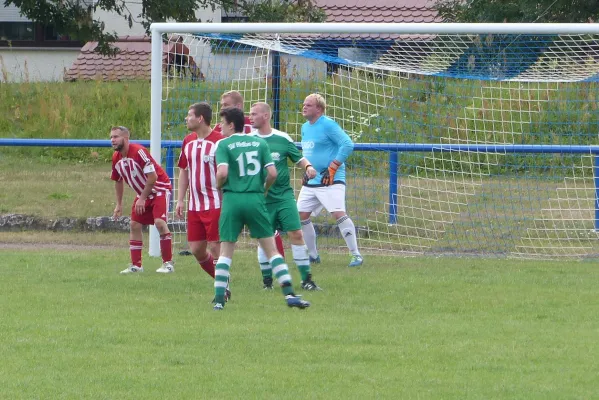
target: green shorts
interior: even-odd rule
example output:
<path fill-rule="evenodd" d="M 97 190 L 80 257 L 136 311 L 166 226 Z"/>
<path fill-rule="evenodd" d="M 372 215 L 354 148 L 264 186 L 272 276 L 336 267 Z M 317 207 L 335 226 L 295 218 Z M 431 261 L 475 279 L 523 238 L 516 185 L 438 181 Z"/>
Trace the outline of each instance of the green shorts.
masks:
<path fill-rule="evenodd" d="M 242 232 L 244 225 L 248 226 L 252 238 L 258 239 L 274 236 L 274 231 L 265 204 L 264 194 L 260 193 L 246 193 L 224 192 L 219 223 L 219 228 L 220 240 L 226 242 L 237 242 L 239 234 Z"/>
<path fill-rule="evenodd" d="M 285 232 L 295 231 L 301 229 L 301 224 L 298 210 L 296 202 L 294 198 L 291 198 L 266 204 L 269 216 L 272 223 L 273 229 Z"/>

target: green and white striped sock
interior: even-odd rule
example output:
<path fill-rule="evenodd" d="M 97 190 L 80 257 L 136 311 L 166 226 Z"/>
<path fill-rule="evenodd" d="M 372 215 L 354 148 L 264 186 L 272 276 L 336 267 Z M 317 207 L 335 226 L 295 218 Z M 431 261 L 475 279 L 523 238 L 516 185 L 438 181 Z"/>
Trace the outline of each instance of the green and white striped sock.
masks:
<path fill-rule="evenodd" d="M 307 246 L 303 245 L 293 245 L 292 243 L 291 247 L 294 261 L 296 264 L 300 273 L 302 281 L 306 281 L 311 271 Z"/>
<path fill-rule="evenodd" d="M 215 278 L 214 282 L 215 294 L 214 302 L 219 303 L 223 305 L 225 304 L 225 293 L 228 283 L 230 266 L 232 261 L 231 259 L 226 257 L 220 256 L 217 262 L 215 269 Z"/>
<path fill-rule="evenodd" d="M 274 275 L 278 281 L 281 286 L 284 295 L 289 295 L 294 293 L 293 288 L 291 282 L 291 275 L 289 274 L 288 267 L 283 258 L 279 255 L 270 258 L 270 263 L 272 267 Z"/>
<path fill-rule="evenodd" d="M 260 246 L 258 246 L 258 259 L 263 279 L 268 277 L 272 278 L 272 268 L 269 262 L 268 258 L 266 254 Z"/>

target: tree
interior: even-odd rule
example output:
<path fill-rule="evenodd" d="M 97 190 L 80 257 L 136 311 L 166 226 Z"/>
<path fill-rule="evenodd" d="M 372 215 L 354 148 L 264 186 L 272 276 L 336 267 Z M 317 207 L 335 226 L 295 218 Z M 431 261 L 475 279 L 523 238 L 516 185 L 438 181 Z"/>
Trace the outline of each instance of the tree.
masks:
<path fill-rule="evenodd" d="M 262 22 L 267 21 L 293 22 L 304 21 L 316 21 L 324 19 L 324 13 L 313 4 L 313 0 L 275 0 L 241 1 L 238 7 L 237 0 L 142 0 L 142 13 L 138 15 L 132 15 L 127 6 L 127 0 L 4 0 L 4 6 L 16 5 L 20 10 L 22 14 L 32 21 L 46 25 L 52 25 L 56 31 L 82 41 L 98 41 L 96 51 L 101 54 L 114 55 L 118 50 L 110 44 L 117 40 L 116 32 L 106 32 L 103 22 L 94 18 L 93 12 L 99 9 L 104 11 L 113 12 L 126 19 L 131 27 L 134 19 L 140 21 L 149 34 L 150 23 L 169 20 L 180 21 L 197 21 L 195 14 L 196 9 L 221 7 L 225 10 L 235 9 L 248 16 L 250 21 Z M 265 15 L 268 19 L 260 18 Z"/>
<path fill-rule="evenodd" d="M 488 23 L 507 22 L 513 23 L 520 22 L 560 22 L 564 23 L 591 22 L 599 18 L 599 1 L 595 0 L 437 0 L 435 7 L 444 22 L 484 22 Z"/>
<path fill-rule="evenodd" d="M 326 20 L 326 13 L 316 5 L 314 0 L 242 0 L 240 6 L 240 10 L 247 18 L 249 22 L 322 22 Z"/>
<path fill-rule="evenodd" d="M 23 15 L 35 22 L 47 25 L 52 25 L 56 31 L 82 41 L 99 41 L 96 51 L 102 54 L 115 54 L 117 49 L 110 45 L 117 40 L 116 32 L 106 32 L 103 22 L 93 17 L 93 12 L 99 9 L 115 13 L 127 20 L 131 27 L 134 19 L 139 20 L 149 33 L 150 23 L 171 19 L 181 21 L 196 21 L 195 10 L 199 8 L 215 7 L 215 3 L 208 0 L 172 0 L 168 1 L 156 0 L 142 0 L 142 13 L 138 15 L 132 15 L 128 8 L 125 0 L 4 0 L 4 6 L 14 5 L 18 7 Z M 231 5 L 234 0 L 223 0 L 222 6 L 227 7 Z"/>

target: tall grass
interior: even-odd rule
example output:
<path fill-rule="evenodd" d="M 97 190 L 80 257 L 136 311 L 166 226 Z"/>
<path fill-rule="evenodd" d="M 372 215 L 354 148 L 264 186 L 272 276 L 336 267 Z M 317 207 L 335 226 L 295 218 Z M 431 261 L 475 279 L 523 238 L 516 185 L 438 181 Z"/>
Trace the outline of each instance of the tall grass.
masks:
<path fill-rule="evenodd" d="M 67 83 L 49 82 L 45 83 L 35 82 L 27 82 L 16 84 L 2 84 L 3 88 L 0 92 L 0 136 L 18 138 L 95 139 L 108 139 L 111 125 L 126 125 L 131 128 L 135 138 L 149 139 L 150 115 L 150 83 L 145 81 L 132 82 L 85 82 Z M 108 159 L 111 153 L 111 149 L 67 148 L 30 148 L 15 150 L 34 157 L 43 157 L 74 160 Z"/>
<path fill-rule="evenodd" d="M 586 145 L 595 144 L 599 127 L 598 98 L 599 85 L 595 82 L 575 83 L 549 83 L 497 82 L 381 73 L 377 74 L 367 70 L 354 70 L 326 78 L 315 76 L 307 78 L 295 69 L 283 68 L 280 107 L 280 128 L 299 141 L 301 125 L 304 121 L 300 113 L 301 103 L 307 94 L 317 91 L 327 95 L 328 114 L 337 119 L 356 142 L 463 143 Z M 110 125 L 120 124 L 130 126 L 135 138 L 149 139 L 150 109 L 150 86 L 148 81 L 121 82 L 97 82 L 5 84 L 0 92 L 0 135 L 5 137 L 90 139 L 107 138 Z M 209 101 L 217 112 L 221 93 L 232 88 L 232 82 L 213 83 L 184 80 L 165 81 L 163 96 L 163 134 L 165 138 L 181 139 L 187 133 L 183 121 L 187 107 L 193 102 Z M 484 174 L 519 173 L 533 166 L 560 167 L 579 163 L 579 158 L 567 156 L 508 155 L 503 163 L 495 162 L 497 156 L 470 152 L 452 154 L 452 162 L 474 164 Z M 26 150 L 27 154 L 63 159 L 109 158 L 110 150 L 36 148 Z M 405 174 L 419 167 L 448 169 L 438 159 L 409 154 L 400 167 Z M 259 100 L 270 101 L 272 82 L 267 82 L 268 90 L 263 89 L 264 83 L 248 82 L 242 87 L 248 103 Z M 354 165 L 360 165 L 362 170 L 375 169 L 381 157 L 363 153 L 354 155 Z"/>

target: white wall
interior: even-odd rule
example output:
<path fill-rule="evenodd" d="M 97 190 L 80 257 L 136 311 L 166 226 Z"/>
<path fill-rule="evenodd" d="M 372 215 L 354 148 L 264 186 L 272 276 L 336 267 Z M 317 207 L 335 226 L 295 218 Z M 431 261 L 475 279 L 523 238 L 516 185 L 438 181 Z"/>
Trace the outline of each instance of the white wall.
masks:
<path fill-rule="evenodd" d="M 28 22 L 30 20 L 20 14 L 20 10 L 17 6 L 11 5 L 7 7 L 3 5 L 5 3 L 0 1 L 0 21 L 17 22 Z"/>
<path fill-rule="evenodd" d="M 75 48 L 71 49 L 26 49 L 22 48 L 18 49 L 0 48 L 0 82 L 5 82 L 7 79 L 9 82 L 42 81 L 62 81 L 65 69 L 69 69 L 79 54 L 80 49 Z"/>
<path fill-rule="evenodd" d="M 133 21 L 132 27 L 130 28 L 127 20 L 123 17 L 113 12 L 109 12 L 102 10 L 97 10 L 94 14 L 94 18 L 104 22 L 105 26 L 105 31 L 110 33 L 115 32 L 120 36 L 124 36 L 129 35 L 136 36 L 145 34 L 145 30 L 140 22 L 136 20 L 136 16 L 141 14 L 142 8 L 141 0 L 130 0 L 125 2 L 132 15 Z M 216 6 L 214 13 L 211 8 L 196 11 L 196 18 L 201 19 L 202 22 L 220 22 L 221 18 L 221 9 Z M 183 23 L 187 21 L 179 21 Z"/>
<path fill-rule="evenodd" d="M 223 82 L 240 80 L 245 81 L 253 79 L 262 79 L 266 76 L 270 76 L 272 69 L 272 59 L 268 59 L 266 50 L 250 53 L 237 52 L 212 54 L 209 42 L 186 35 L 183 42 L 190 49 L 190 54 L 203 73 L 207 81 L 214 82 Z M 296 79 L 323 79 L 326 75 L 326 66 L 325 62 L 298 56 L 280 53 L 281 64 L 285 63 L 287 70 L 287 76 Z"/>

